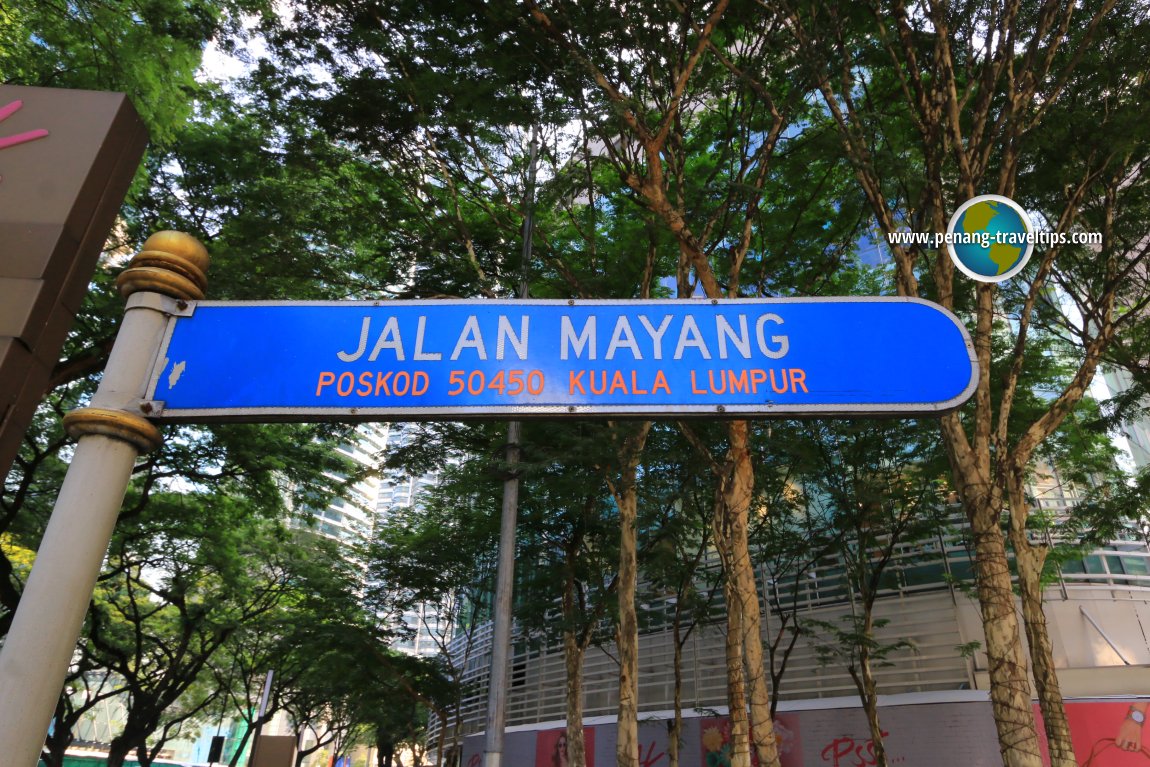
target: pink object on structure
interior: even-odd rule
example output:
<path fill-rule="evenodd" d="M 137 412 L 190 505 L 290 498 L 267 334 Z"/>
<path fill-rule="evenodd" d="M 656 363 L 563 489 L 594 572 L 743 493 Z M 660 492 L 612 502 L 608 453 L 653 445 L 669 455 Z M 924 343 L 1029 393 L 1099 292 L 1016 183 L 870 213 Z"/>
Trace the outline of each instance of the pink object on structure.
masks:
<path fill-rule="evenodd" d="M 0 150 L 48 136 L 49 132 L 44 129 L 36 129 L 5 137 L 0 137 Z M 16 100 L 0 108 L 0 123 L 22 108 L 23 104 L 21 100 Z"/>

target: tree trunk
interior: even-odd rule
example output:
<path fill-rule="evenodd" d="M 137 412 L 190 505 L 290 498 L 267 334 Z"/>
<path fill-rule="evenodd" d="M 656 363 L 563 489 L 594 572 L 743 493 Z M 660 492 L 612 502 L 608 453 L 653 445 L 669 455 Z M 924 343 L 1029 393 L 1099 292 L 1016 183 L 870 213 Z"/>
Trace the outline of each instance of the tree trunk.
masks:
<path fill-rule="evenodd" d="M 860 661 L 860 676 L 862 685 L 867 691 L 863 699 L 864 706 L 871 735 L 874 763 L 876 767 L 887 767 L 887 759 L 885 754 L 884 735 L 882 731 L 879 716 L 877 696 L 877 688 L 869 658 L 869 653 L 863 652 Z"/>
<path fill-rule="evenodd" d="M 617 738 L 616 756 L 618 767 L 638 767 L 639 747 L 637 729 L 637 715 L 638 633 L 635 601 L 636 583 L 636 495 L 632 490 L 625 493 L 625 501 L 620 508 L 621 533 L 620 537 L 619 602 L 619 620 L 616 636 L 619 658 Z"/>
<path fill-rule="evenodd" d="M 994 502 L 983 502 L 970 516 L 976 552 L 976 584 L 985 636 L 991 686 L 990 694 L 1001 753 L 1006 767 L 1042 767 L 1042 763 L 1032 708 L 1026 661 L 1023 655 L 1005 542 L 999 522 L 999 507 Z"/>
<path fill-rule="evenodd" d="M 469 627 L 466 648 L 462 661 L 455 670 L 453 677 L 454 682 L 452 732 L 449 753 L 449 761 L 447 767 L 455 767 L 461 760 L 460 756 L 462 740 L 462 712 L 463 704 L 462 691 L 464 687 L 462 679 L 462 669 L 465 668 L 471 656 L 472 646 L 473 629 Z"/>
<path fill-rule="evenodd" d="M 132 747 L 129 743 L 117 737 L 113 739 L 109 746 L 109 751 L 105 763 L 106 767 L 123 767 L 126 758 Z"/>
<path fill-rule="evenodd" d="M 144 743 L 149 733 L 153 732 L 157 727 L 151 722 L 147 722 L 141 719 L 133 719 L 131 710 L 129 712 L 127 720 L 121 733 L 112 739 L 109 745 L 109 751 L 105 767 L 122 767 L 129 755 Z M 145 759 L 147 758 L 145 749 Z"/>
<path fill-rule="evenodd" d="M 562 600 L 563 634 L 563 646 L 565 667 L 566 737 L 566 755 L 568 767 L 585 767 L 586 757 L 583 724 L 583 668 L 585 653 L 591 629 L 580 624 L 588 619 L 584 614 L 578 599 L 578 588 L 576 566 L 584 538 L 581 526 L 577 526 L 565 545 L 564 564 L 564 579 Z"/>
<path fill-rule="evenodd" d="M 779 767 L 780 763 L 771 713 L 771 699 L 767 674 L 764 664 L 760 606 L 748 538 L 748 519 L 754 488 L 754 477 L 749 445 L 747 421 L 733 421 L 728 424 L 729 446 L 727 459 L 731 469 L 730 477 L 724 488 L 723 506 L 726 513 L 731 572 L 727 577 L 734 582 L 734 602 L 729 605 L 740 610 L 740 627 L 750 699 L 750 732 L 759 764 L 763 767 Z"/>
<path fill-rule="evenodd" d="M 871 735 L 874 763 L 875 767 L 887 767 L 884 740 L 879 717 L 877 684 L 870 661 L 870 649 L 867 642 L 871 641 L 873 633 L 873 602 L 864 605 L 865 612 L 863 626 L 864 640 L 859 647 L 859 661 L 857 669 L 853 668 L 848 669 L 858 688 Z"/>
<path fill-rule="evenodd" d="M 57 747 L 57 742 L 50 737 L 41 753 L 41 762 L 47 767 L 63 767 L 63 751 Z"/>
<path fill-rule="evenodd" d="M 736 596 L 728 572 L 725 590 L 727 601 L 727 627 L 725 649 L 730 729 L 730 767 L 750 767 L 749 732 L 743 658 L 742 637 L 742 611 L 736 607 Z"/>
<path fill-rule="evenodd" d="M 583 673 L 584 647 L 579 641 L 575 631 L 567 628 L 563 633 L 564 655 L 566 670 L 566 746 L 568 767 L 586 767 L 586 758 L 583 725 Z"/>
<path fill-rule="evenodd" d="M 681 600 L 676 604 L 673 622 L 673 640 L 674 644 L 673 665 L 673 719 L 668 735 L 668 767 L 679 767 L 679 751 L 683 720 L 682 715 L 682 664 L 683 650 L 681 638 Z"/>
<path fill-rule="evenodd" d="M 641 424 L 625 438 L 619 452 L 620 476 L 615 492 L 620 518 L 620 542 L 618 584 L 619 616 L 616 639 L 619 655 L 618 704 L 616 758 L 618 767 L 639 767 L 638 715 L 638 625 L 635 600 L 637 579 L 637 469 L 651 422 Z"/>
<path fill-rule="evenodd" d="M 451 758 L 447 767 L 452 767 L 460 761 L 460 758 L 457 756 L 460 752 L 462 740 L 462 698 L 457 695 L 455 706 L 454 719 L 452 727 L 452 735 L 450 752 Z M 456 690 L 462 690 L 463 687 L 461 682 L 457 682 Z"/>
<path fill-rule="evenodd" d="M 53 731 L 47 736 L 45 744 L 41 752 L 41 759 L 47 767 L 63 767 L 66 748 L 73 742 L 72 729 L 73 721 L 65 718 L 65 697 L 67 693 L 63 692 L 57 704 L 55 714 Z"/>
<path fill-rule="evenodd" d="M 438 735 L 436 736 L 435 767 L 443 767 L 443 762 L 447 747 L 447 721 L 442 712 L 436 709 L 435 714 L 439 720 L 440 724 Z"/>
<path fill-rule="evenodd" d="M 1035 684 L 1051 757 L 1051 767 L 1077 767 L 1078 763 L 1074 753 L 1068 722 L 1053 659 L 1053 649 L 1043 608 L 1041 577 L 1046 551 L 1024 541 L 1021 545 L 1014 542 L 1025 631 L 1031 656 Z"/>
<path fill-rule="evenodd" d="M 1035 685 L 1044 722 L 1052 767 L 1077 767 L 1069 726 L 1054 664 L 1053 649 L 1043 608 L 1042 575 L 1047 554 L 1046 546 L 1033 546 L 1028 540 L 1024 526 L 1025 515 L 1012 513 L 1014 509 L 1024 509 L 1026 502 L 1021 476 L 1013 472 L 1008 475 L 1007 486 L 1012 511 L 1010 531 L 1011 544 L 1015 554 L 1024 627 L 1030 652 Z"/>
<path fill-rule="evenodd" d="M 248 726 L 245 727 L 239 743 L 235 748 L 228 763 L 228 767 L 237 767 L 249 739 L 253 730 L 254 722 L 247 722 Z"/>

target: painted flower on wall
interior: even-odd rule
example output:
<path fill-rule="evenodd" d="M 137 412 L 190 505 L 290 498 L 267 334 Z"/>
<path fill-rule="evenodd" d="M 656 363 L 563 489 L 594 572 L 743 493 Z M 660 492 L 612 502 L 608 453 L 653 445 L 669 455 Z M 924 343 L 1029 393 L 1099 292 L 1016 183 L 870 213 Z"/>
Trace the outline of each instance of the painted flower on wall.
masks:
<path fill-rule="evenodd" d="M 711 720 L 712 724 L 703 726 L 701 737 L 705 767 L 731 767 L 731 751 L 729 723 L 724 720 Z"/>

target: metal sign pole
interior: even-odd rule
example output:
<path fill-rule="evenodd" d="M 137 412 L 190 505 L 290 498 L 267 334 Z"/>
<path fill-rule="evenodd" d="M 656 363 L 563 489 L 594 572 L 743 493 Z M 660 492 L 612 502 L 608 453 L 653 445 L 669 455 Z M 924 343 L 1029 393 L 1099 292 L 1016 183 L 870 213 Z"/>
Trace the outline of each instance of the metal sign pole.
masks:
<path fill-rule="evenodd" d="M 89 407 L 70 412 L 64 419 L 65 429 L 79 440 L 0 656 L 0 767 L 33 767 L 37 764 L 75 647 L 137 456 L 158 448 L 163 441 L 159 430 L 139 413 L 169 314 L 179 314 L 181 300 L 202 298 L 208 257 L 202 245 L 191 236 L 165 231 L 151 237 L 118 281 L 122 293 L 129 297 L 125 316 L 100 384 Z"/>
<path fill-rule="evenodd" d="M 521 421 L 515 420 L 508 423 L 506 459 L 508 466 L 509 476 L 504 485 L 500 532 L 492 638 L 492 657 L 489 675 L 484 754 L 484 767 L 501 767 L 506 719 L 507 684 L 511 646 L 512 604 L 519 482 L 517 470 L 520 454 Z M 538 127 L 532 127 L 526 196 L 526 206 L 519 290 L 520 298 L 528 297 L 528 265 L 533 249 L 533 212 L 538 143 Z"/>
<path fill-rule="evenodd" d="M 257 710 L 256 723 L 253 735 L 251 747 L 249 751 L 247 762 L 248 767 L 258 764 L 257 755 L 260 740 L 264 723 L 263 719 L 265 715 L 269 699 L 273 677 L 273 671 L 269 669 L 266 675 L 259 705 Z"/>
<path fill-rule="evenodd" d="M 519 483 L 517 474 L 513 473 L 504 483 L 492 640 L 492 656 L 489 676 L 485 739 L 484 767 L 501 767 L 506 715 L 507 684 L 511 645 L 512 605 L 516 527 Z M 508 424 L 507 462 L 509 471 L 514 472 L 519 459 L 519 442 L 522 422 L 513 421 Z"/>

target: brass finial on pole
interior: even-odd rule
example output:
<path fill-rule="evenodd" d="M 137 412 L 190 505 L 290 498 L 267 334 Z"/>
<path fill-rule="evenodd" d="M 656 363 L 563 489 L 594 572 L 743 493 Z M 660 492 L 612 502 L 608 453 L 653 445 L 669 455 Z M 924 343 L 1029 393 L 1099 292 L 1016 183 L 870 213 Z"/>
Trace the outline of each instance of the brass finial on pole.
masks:
<path fill-rule="evenodd" d="M 206 272 L 210 262 L 210 258 L 206 249 L 196 238 L 181 232 L 166 230 L 155 233 L 148 238 L 140 251 L 116 280 L 117 287 L 125 298 L 137 292 L 156 292 L 176 299 L 195 300 L 203 299 L 207 284 Z"/>
<path fill-rule="evenodd" d="M 78 442 L 0 656 L 0 767 L 34 767 L 37 762 L 68 670 L 87 609 L 137 457 L 162 445 L 162 434 L 142 414 L 141 406 L 169 317 L 187 306 L 184 302 L 203 298 L 209 259 L 206 249 L 192 236 L 176 232 L 155 233 L 116 281 L 121 293 L 128 299 L 124 318 L 100 384 L 89 405 L 65 415 L 64 427 Z"/>

